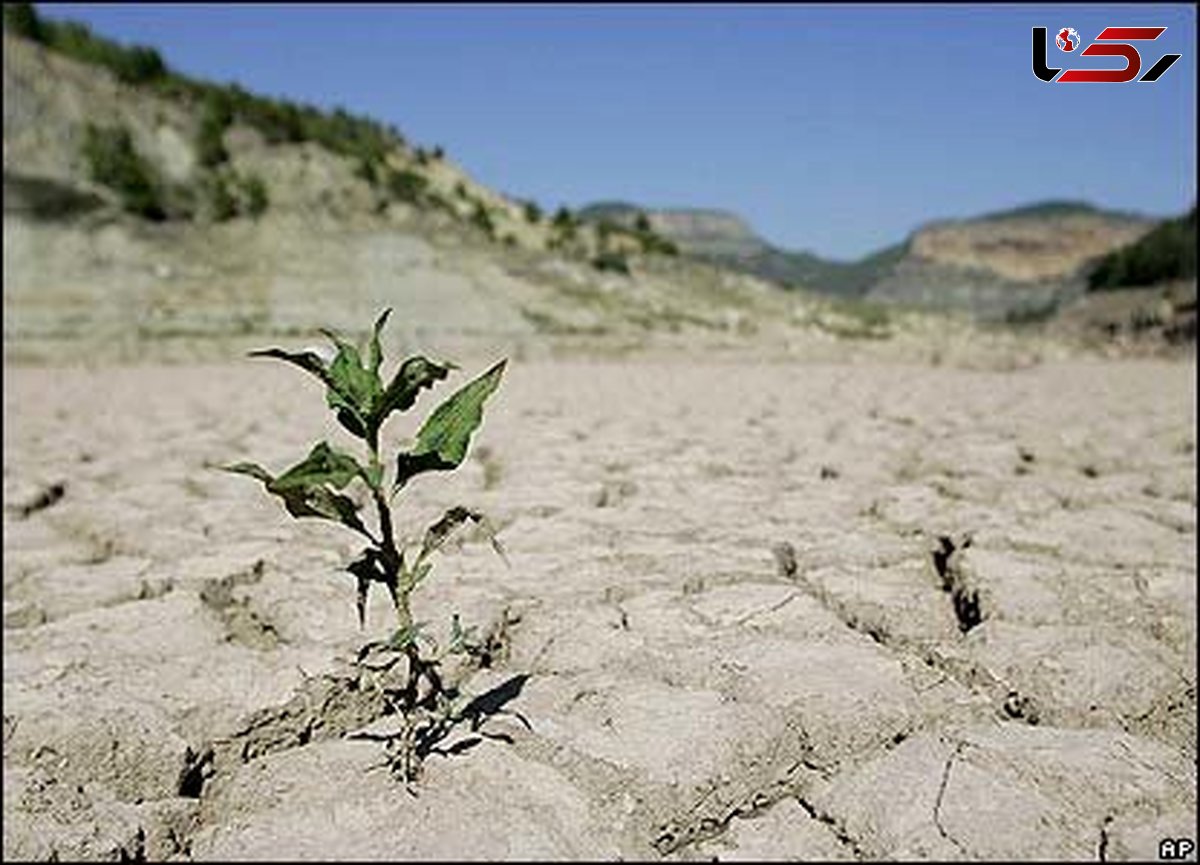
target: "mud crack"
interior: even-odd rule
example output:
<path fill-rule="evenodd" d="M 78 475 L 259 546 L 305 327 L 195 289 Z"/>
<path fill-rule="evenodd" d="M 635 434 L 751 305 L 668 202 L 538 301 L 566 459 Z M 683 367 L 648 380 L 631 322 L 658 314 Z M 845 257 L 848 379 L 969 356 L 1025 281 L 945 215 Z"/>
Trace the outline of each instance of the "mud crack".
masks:
<path fill-rule="evenodd" d="M 13 509 L 21 519 L 25 519 L 37 512 L 52 506 L 62 499 L 66 490 L 66 482 L 57 482 L 41 490 L 27 502 L 13 507 Z"/>
<path fill-rule="evenodd" d="M 967 533 L 957 540 L 947 535 L 939 535 L 931 555 L 934 568 L 941 581 L 941 588 L 950 595 L 960 632 L 966 634 L 983 621 L 979 592 L 962 560 L 961 552 L 970 546 L 973 538 Z"/>
<path fill-rule="evenodd" d="M 968 852 L 961 843 L 947 832 L 941 820 L 941 809 L 948 784 L 950 774 L 954 761 L 960 756 L 964 744 L 960 742 L 956 746 L 954 750 L 947 758 L 944 766 L 939 789 L 932 813 L 932 819 L 940 835 L 952 844 L 965 858 L 969 858 Z"/>
<path fill-rule="evenodd" d="M 250 570 L 232 574 L 216 579 L 207 580 L 201 589 L 199 597 L 202 603 L 218 615 L 225 629 L 227 641 L 236 642 L 254 649 L 267 650 L 275 648 L 281 641 L 275 626 L 252 607 L 248 598 L 234 596 L 234 591 L 238 586 L 255 584 L 261 581 L 266 564 L 261 559 L 256 561 Z"/>
<path fill-rule="evenodd" d="M 827 826 L 834 838 L 853 855 L 856 860 L 865 861 L 875 858 L 867 855 L 863 848 L 858 843 L 833 816 L 819 809 L 804 796 L 796 795 L 796 801 L 809 817 Z"/>
<path fill-rule="evenodd" d="M 1108 828 L 1113 820 L 1113 815 L 1110 814 L 1105 817 L 1100 828 L 1100 836 L 1097 848 L 1097 860 L 1102 863 L 1108 861 L 1107 857 L 1110 840 L 1108 833 Z"/>

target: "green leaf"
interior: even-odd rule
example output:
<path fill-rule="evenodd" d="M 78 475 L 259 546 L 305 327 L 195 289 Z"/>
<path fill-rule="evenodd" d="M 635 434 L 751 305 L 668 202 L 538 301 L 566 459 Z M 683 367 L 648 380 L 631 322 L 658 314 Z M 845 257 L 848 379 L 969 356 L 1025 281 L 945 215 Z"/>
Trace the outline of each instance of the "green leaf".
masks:
<path fill-rule="evenodd" d="M 220 467 L 224 471 L 249 475 L 267 484 L 271 482 L 273 478 L 267 471 L 257 464 L 253 463 L 244 462 Z"/>
<path fill-rule="evenodd" d="M 296 487 L 308 487 L 328 483 L 335 489 L 343 489 L 356 477 L 366 478 L 366 471 L 353 456 L 336 450 L 323 441 L 313 447 L 308 456 L 301 462 L 289 469 L 270 484 L 271 491 L 275 492 Z"/>
<path fill-rule="evenodd" d="M 411 573 L 411 578 L 410 587 L 415 588 L 420 582 L 424 580 L 431 570 L 432 565 L 428 563 L 424 563 L 416 566 Z"/>
<path fill-rule="evenodd" d="M 371 420 L 377 430 L 392 412 L 398 410 L 402 412 L 411 408 L 422 389 L 431 387 L 438 381 L 446 378 L 450 370 L 456 368 L 452 363 L 438 363 L 422 356 L 414 356 L 405 360 L 393 377 L 375 407 Z"/>
<path fill-rule="evenodd" d="M 361 627 L 365 626 L 366 605 L 369 588 L 372 582 L 387 582 L 387 577 L 380 560 L 380 554 L 373 549 L 367 548 L 360 556 L 347 566 L 346 570 L 357 578 L 356 606 Z"/>
<path fill-rule="evenodd" d="M 399 489 L 413 476 L 423 471 L 455 469 L 466 456 L 471 436 L 481 423 L 483 405 L 489 395 L 498 387 L 507 361 L 503 360 L 459 390 L 439 406 L 427 419 L 417 434 L 416 443 L 412 451 L 399 454 L 397 477 L 394 486 Z"/>
<path fill-rule="evenodd" d="M 338 522 L 369 537 L 368 532 L 357 516 L 358 507 L 353 500 L 330 489 L 324 484 L 332 484 L 334 489 L 342 489 L 356 476 L 361 476 L 363 471 L 353 457 L 337 452 L 323 442 L 315 446 L 306 459 L 276 478 L 255 463 L 241 463 L 224 467 L 225 470 L 254 477 L 263 483 L 268 491 L 282 499 L 286 509 L 294 518 L 315 517 Z"/>
<path fill-rule="evenodd" d="M 328 330 L 321 331 L 337 346 L 337 353 L 327 372 L 329 387 L 327 394 L 327 405 L 336 411 L 339 422 L 350 432 L 359 437 L 365 437 L 369 428 L 368 421 L 382 392 L 382 387 L 378 373 L 364 367 L 358 349 Z"/>
<path fill-rule="evenodd" d="M 496 553 L 507 563 L 507 558 L 491 524 L 483 513 L 459 506 L 450 509 L 435 523 L 428 528 L 425 534 L 418 561 L 422 561 L 426 556 L 440 548 L 454 531 L 469 521 L 479 526 L 483 530 Z"/>
<path fill-rule="evenodd" d="M 474 625 L 464 629 L 461 624 L 458 613 L 453 613 L 452 618 L 450 642 L 446 652 L 452 654 L 469 652 L 469 645 L 474 639 L 474 634 L 477 629 Z"/>
<path fill-rule="evenodd" d="M 398 628 L 391 636 L 385 644 L 388 648 L 398 651 L 403 651 L 416 642 L 418 638 L 431 639 L 421 631 L 428 625 L 422 621 L 413 623 L 407 626 Z"/>
<path fill-rule="evenodd" d="M 378 490 L 382 482 L 384 469 L 383 465 L 376 461 L 364 469 L 364 478 L 373 490 Z"/>
<path fill-rule="evenodd" d="M 374 325 L 371 339 L 368 348 L 368 371 L 377 376 L 382 360 L 382 352 L 379 339 L 381 331 L 392 311 L 391 308 L 386 308 L 380 315 Z"/>
<path fill-rule="evenodd" d="M 249 352 L 250 357 L 270 357 L 280 359 L 296 365 L 318 377 L 324 383 L 329 384 L 329 380 L 325 362 L 319 355 L 310 351 L 297 352 L 293 353 L 278 348 L 264 349 Z"/>

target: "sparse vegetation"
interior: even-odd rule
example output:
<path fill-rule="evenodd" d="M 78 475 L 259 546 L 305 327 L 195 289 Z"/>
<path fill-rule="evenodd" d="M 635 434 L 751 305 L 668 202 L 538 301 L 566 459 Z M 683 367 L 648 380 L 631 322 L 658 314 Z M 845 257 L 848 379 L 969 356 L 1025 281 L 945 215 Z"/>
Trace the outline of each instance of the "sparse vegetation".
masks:
<path fill-rule="evenodd" d="M 1196 275 L 1196 206 L 1189 213 L 1178 218 L 1164 221 L 1135 243 L 1115 250 L 1100 260 L 1089 276 L 1089 289 L 1100 290 L 1144 286 L 1175 280 L 1194 279 Z"/>
<path fill-rule="evenodd" d="M 892 337 L 892 327 L 891 316 L 887 308 L 880 304 L 854 299 L 834 299 L 826 302 L 823 309 L 817 313 L 815 322 L 817 326 L 829 333 L 844 339 L 886 339 Z"/>
<path fill-rule="evenodd" d="M 232 121 L 232 110 L 228 100 L 219 94 L 213 94 L 206 100 L 196 137 L 196 154 L 198 163 L 205 168 L 213 168 L 228 161 L 229 154 L 224 144 L 224 133 Z"/>
<path fill-rule="evenodd" d="M 287 101 L 255 96 L 236 84 L 224 86 L 194 80 L 170 70 L 155 49 L 142 46 L 126 46 L 93 34 L 87 26 L 79 23 L 54 21 L 40 17 L 32 3 L 4 4 L 4 27 L 10 32 L 37 41 L 52 50 L 79 61 L 106 67 L 125 83 L 154 85 L 163 95 L 188 100 L 194 104 L 207 106 L 216 100 L 225 104 L 223 110 L 228 116 L 224 128 L 234 122 L 241 122 L 257 130 L 268 143 L 296 143 L 311 141 L 337 154 L 376 164 L 381 163 L 388 152 L 406 146 L 402 134 L 392 126 L 351 114 L 342 109 L 329 112 Z M 205 151 L 210 161 L 203 164 L 215 165 L 225 161 L 216 158 L 220 151 L 213 148 Z M 215 123 L 204 133 L 211 138 Z"/>
<path fill-rule="evenodd" d="M 368 541 L 360 555 L 346 567 L 358 585 L 356 603 L 360 626 L 365 625 L 368 594 L 373 583 L 387 588 L 396 614 L 396 627 L 386 640 L 368 642 L 358 653 L 358 662 L 378 674 L 388 674 L 403 665 L 404 675 L 384 688 L 386 714 L 400 714 L 403 730 L 388 739 L 393 770 L 408 784 L 417 781 L 423 755 L 457 723 L 471 716 L 471 702 L 464 704 L 455 688 L 444 683 L 441 663 L 448 655 L 470 655 L 478 649 L 455 613 L 451 618 L 450 637 L 445 647 L 425 631 L 428 623 L 415 618 L 411 596 L 433 568 L 431 558 L 459 528 L 471 523 L 485 530 L 497 552 L 503 554 L 483 514 L 461 506 L 453 507 L 425 530 L 420 540 L 406 543 L 396 536 L 392 501 L 414 477 L 426 472 L 455 470 L 466 457 L 471 437 L 481 423 L 484 403 L 500 384 L 506 361 L 501 361 L 457 391 L 430 414 L 417 433 L 412 447 L 396 454 L 390 475 L 381 457 L 380 432 L 391 413 L 408 411 L 422 392 L 446 378 L 455 366 L 414 355 L 403 362 L 385 387 L 379 372 L 383 356 L 379 336 L 391 310 L 385 310 L 376 321 L 364 355 L 358 347 L 327 331 L 337 353 L 329 363 L 312 351 L 295 353 L 276 348 L 253 352 L 252 356 L 276 358 L 293 364 L 317 377 L 326 387 L 326 401 L 342 427 L 367 448 L 365 462 L 322 441 L 314 446 L 306 458 L 276 477 L 256 463 L 242 462 L 223 468 L 261 481 L 269 493 L 279 497 L 292 518 L 312 517 L 338 523 Z M 374 528 L 367 526 L 359 516 L 360 505 L 342 491 L 353 485 L 360 487 L 374 503 Z"/>
<path fill-rule="evenodd" d="M 269 205 L 269 197 L 266 185 L 262 178 L 255 174 L 247 174 L 240 179 L 242 193 L 245 201 L 246 212 L 251 216 L 256 218 L 266 211 Z"/>
<path fill-rule="evenodd" d="M 21 37 L 44 43 L 46 39 L 44 27 L 32 3 L 5 3 L 3 9 L 3 20 L 5 30 Z"/>
<path fill-rule="evenodd" d="M 409 169 L 396 170 L 392 169 L 388 171 L 387 188 L 390 194 L 396 199 L 417 205 L 421 204 L 426 193 L 429 182 L 426 176 L 416 171 Z"/>
<path fill-rule="evenodd" d="M 523 214 L 527 222 L 531 224 L 538 224 L 542 219 L 542 210 L 536 202 L 530 200 L 522 203 Z"/>
<path fill-rule="evenodd" d="M 485 233 L 491 239 L 495 239 L 496 233 L 496 228 L 489 209 L 481 201 L 476 201 L 470 219 L 471 224 L 475 226 Z"/>
<path fill-rule="evenodd" d="M 36 41 L 54 50 L 81 61 L 103 66 L 111 70 L 120 81 L 130 84 L 142 84 L 163 79 L 167 74 L 166 66 L 157 50 L 140 45 L 124 46 L 110 40 L 95 36 L 87 26 L 76 22 L 57 22 L 41 18 L 32 3 L 15 3 L 4 6 L 4 27 L 11 32 Z"/>
<path fill-rule="evenodd" d="M 375 161 L 366 157 L 359 157 L 355 171 L 355 175 L 372 186 L 378 185 L 379 180 L 379 170 Z"/>
<path fill-rule="evenodd" d="M 1056 300 L 1051 299 L 1047 301 L 1029 303 L 1025 303 L 1005 312 L 1003 321 L 1007 324 L 1018 327 L 1040 325 L 1054 318 L 1060 306 Z"/>
<path fill-rule="evenodd" d="M 161 187 L 151 167 L 136 151 L 129 129 L 125 126 L 99 127 L 88 123 L 85 130 L 82 152 L 92 180 L 116 191 L 126 211 L 153 221 L 163 221 L 167 216 L 163 203 Z"/>
<path fill-rule="evenodd" d="M 627 276 L 632 275 L 626 255 L 613 251 L 603 251 L 593 257 L 591 264 L 598 271 L 608 271 L 620 273 Z"/>
<path fill-rule="evenodd" d="M 205 179 L 204 186 L 210 213 L 213 220 L 217 222 L 227 221 L 235 217 L 238 213 L 238 203 L 232 192 L 228 181 L 225 175 L 221 173 L 215 173 Z"/>

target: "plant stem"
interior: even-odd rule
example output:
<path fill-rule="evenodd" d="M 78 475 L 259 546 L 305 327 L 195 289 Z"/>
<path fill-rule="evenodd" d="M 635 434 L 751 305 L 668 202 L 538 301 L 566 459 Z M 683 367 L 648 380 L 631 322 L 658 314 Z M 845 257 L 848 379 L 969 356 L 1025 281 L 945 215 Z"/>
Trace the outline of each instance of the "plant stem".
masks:
<path fill-rule="evenodd" d="M 403 560 L 396 546 L 390 507 L 381 489 L 382 479 L 380 484 L 370 484 L 377 510 L 381 534 L 379 549 L 383 566 L 393 595 L 398 621 L 398 627 L 402 630 L 412 627 L 413 622 L 409 599 L 411 588 L 409 581 L 401 579 Z M 414 707 L 419 695 L 418 691 L 419 679 L 423 673 L 429 678 L 430 673 L 426 664 L 421 660 L 415 638 L 404 648 L 408 663 L 408 680 L 405 687 L 406 702 L 409 707 Z M 377 432 L 367 436 L 373 471 L 379 466 Z M 430 682 L 440 685 L 435 673 Z"/>

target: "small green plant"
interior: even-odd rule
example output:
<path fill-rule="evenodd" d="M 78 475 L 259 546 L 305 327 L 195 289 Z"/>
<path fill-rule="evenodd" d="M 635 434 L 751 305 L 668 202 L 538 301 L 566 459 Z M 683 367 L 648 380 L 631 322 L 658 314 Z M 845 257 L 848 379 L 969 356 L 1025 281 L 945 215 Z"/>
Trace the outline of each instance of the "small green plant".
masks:
<path fill-rule="evenodd" d="M 323 331 L 337 349 L 331 362 L 312 351 L 291 352 L 276 348 L 251 352 L 251 356 L 281 359 L 315 375 L 326 387 L 326 402 L 343 428 L 366 447 L 365 461 L 320 441 L 303 460 L 276 477 L 256 463 L 243 462 L 222 468 L 260 480 L 268 492 L 280 498 L 292 518 L 310 517 L 336 522 L 363 537 L 369 543 L 346 568 L 358 583 L 356 603 L 360 627 L 365 626 L 368 593 L 372 584 L 380 583 L 388 590 L 396 615 L 396 628 L 387 640 L 368 642 L 359 653 L 359 663 L 381 651 L 391 660 L 367 669 L 390 671 L 404 661 L 406 673 L 388 695 L 388 706 L 403 717 L 403 730 L 389 743 L 397 746 L 392 765 L 408 783 L 417 780 L 422 756 L 467 710 L 455 704 L 456 690 L 444 685 L 439 663 L 450 654 L 472 654 L 470 634 L 453 615 L 449 643 L 442 650 L 424 630 L 427 623 L 414 618 L 411 596 L 433 567 L 430 559 L 462 525 L 475 524 L 486 532 L 498 554 L 504 555 L 484 515 L 462 506 L 453 507 L 426 529 L 419 541 L 404 544 L 396 537 L 392 502 L 411 480 L 422 473 L 453 470 L 464 462 L 472 435 L 481 423 L 484 403 L 499 385 L 507 360 L 501 360 L 444 401 L 426 418 L 410 448 L 398 452 L 389 471 L 381 456 L 380 429 L 393 413 L 412 409 L 422 391 L 445 379 L 456 365 L 413 355 L 401 363 L 386 386 L 379 373 L 383 358 L 379 335 L 389 316 L 390 308 L 377 318 L 365 352 L 330 331 Z M 352 484 L 361 485 L 369 495 L 376 511 L 373 529 L 359 517 L 360 505 L 343 492 Z M 420 639 L 433 647 L 429 655 L 421 652 Z"/>

